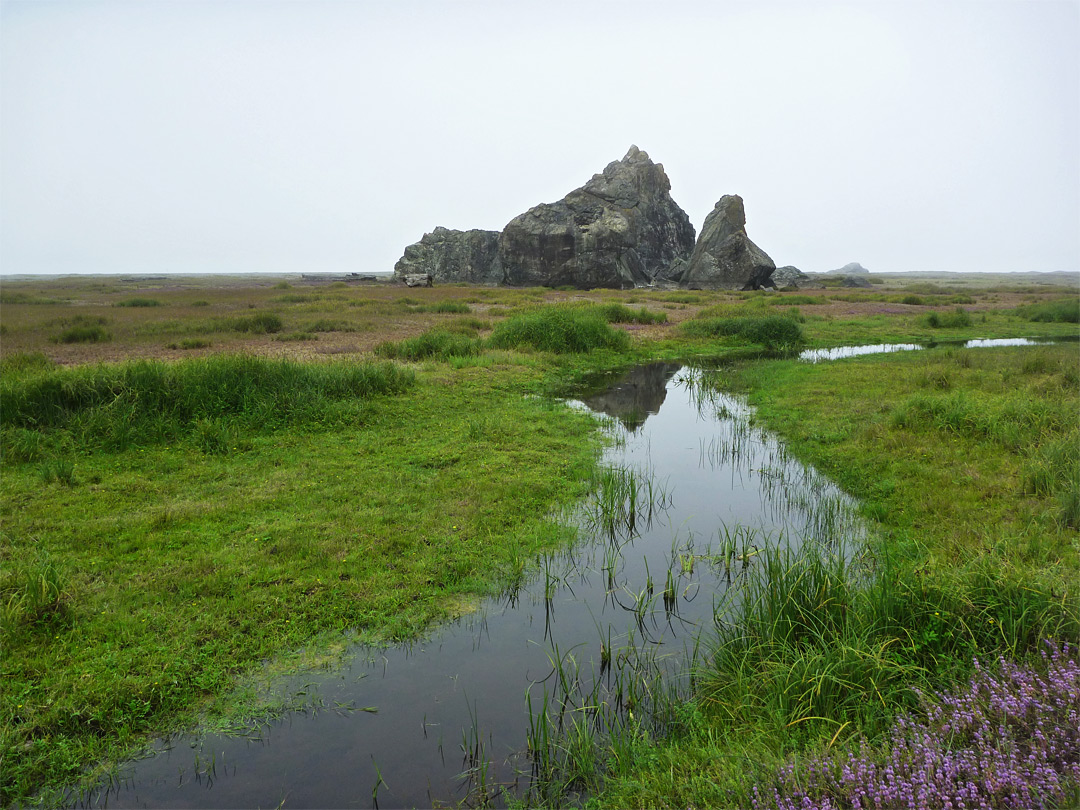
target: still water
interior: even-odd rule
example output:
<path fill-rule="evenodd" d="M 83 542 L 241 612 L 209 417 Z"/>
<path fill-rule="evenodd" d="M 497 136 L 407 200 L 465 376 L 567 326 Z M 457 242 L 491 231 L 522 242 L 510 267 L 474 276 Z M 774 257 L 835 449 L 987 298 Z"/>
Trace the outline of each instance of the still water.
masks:
<path fill-rule="evenodd" d="M 805 350 L 799 354 L 799 360 L 815 362 L 840 359 L 872 354 L 919 350 L 942 345 L 953 345 L 959 348 L 984 348 L 1043 345 L 1061 342 L 1061 339 L 1011 338 L 1002 338 L 998 339 L 975 339 L 946 344 L 929 343 L 925 344 L 908 343 L 877 344 L 862 346 L 849 346 L 826 349 Z"/>
<path fill-rule="evenodd" d="M 360 649 L 349 666 L 290 685 L 314 697 L 315 707 L 293 713 L 249 736 L 178 737 L 158 745 L 155 755 L 123 766 L 119 783 L 85 798 L 85 805 L 121 807 L 429 807 L 484 796 L 497 805 L 530 789 L 534 760 L 528 749 L 551 751 L 543 737 L 576 723 L 603 730 L 646 718 L 659 690 L 684 690 L 696 640 L 710 635 L 715 609 L 731 585 L 753 568 L 755 555 L 768 543 L 821 542 L 855 549 L 863 540 L 853 501 L 817 472 L 788 457 L 777 438 L 753 425 L 752 411 L 739 399 L 719 392 L 711 373 L 670 364 L 654 364 L 633 370 L 573 406 L 590 408 L 606 421 L 611 441 L 594 497 L 566 518 L 580 526 L 580 542 L 572 549 L 539 557 L 518 587 L 418 642 L 385 649 Z"/>

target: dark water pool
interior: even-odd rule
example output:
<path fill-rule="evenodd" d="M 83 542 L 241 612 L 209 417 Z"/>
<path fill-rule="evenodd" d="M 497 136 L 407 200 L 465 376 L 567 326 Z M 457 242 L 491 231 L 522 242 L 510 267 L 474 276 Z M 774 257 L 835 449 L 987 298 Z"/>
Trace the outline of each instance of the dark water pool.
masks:
<path fill-rule="evenodd" d="M 153 756 L 122 766 L 119 783 L 86 798 L 85 805 L 120 807 L 431 807 L 485 794 L 498 804 L 529 789 L 534 759 L 527 749 L 543 749 L 543 735 L 574 724 L 609 727 L 646 718 L 658 688 L 682 689 L 695 641 L 710 632 L 716 603 L 753 563 L 755 554 L 765 543 L 821 541 L 859 545 L 862 531 L 852 500 L 816 472 L 788 457 L 778 439 L 754 426 L 750 409 L 739 399 L 719 392 L 705 371 L 655 363 L 626 373 L 607 389 L 576 404 L 603 414 L 613 439 L 595 497 L 567 518 L 583 528 L 575 548 L 539 558 L 522 586 L 416 643 L 385 649 L 359 649 L 350 666 L 306 681 L 319 706 L 290 714 L 248 738 L 215 734 L 175 738 L 159 744 Z"/>

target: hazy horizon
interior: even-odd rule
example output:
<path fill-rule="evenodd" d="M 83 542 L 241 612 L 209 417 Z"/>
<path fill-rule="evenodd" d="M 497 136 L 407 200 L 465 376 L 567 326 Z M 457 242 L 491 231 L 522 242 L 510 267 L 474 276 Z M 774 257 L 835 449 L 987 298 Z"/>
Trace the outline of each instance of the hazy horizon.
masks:
<path fill-rule="evenodd" d="M 722 194 L 740 194 L 745 199 L 748 235 L 780 265 L 821 273 L 857 261 L 873 272 L 1077 272 L 1080 268 L 1080 4 L 1073 0 L 960 2 L 598 2 L 533 4 L 212 0 L 138 2 L 0 2 L 0 274 L 390 273 L 405 247 L 436 227 L 498 229 L 535 204 L 556 201 L 636 144 L 667 170 L 674 198 L 697 228 Z"/>

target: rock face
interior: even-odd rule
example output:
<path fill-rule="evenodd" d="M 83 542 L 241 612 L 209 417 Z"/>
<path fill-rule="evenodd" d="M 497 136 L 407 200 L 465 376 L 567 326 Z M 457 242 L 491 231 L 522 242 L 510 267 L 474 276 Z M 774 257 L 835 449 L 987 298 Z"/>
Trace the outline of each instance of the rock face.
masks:
<path fill-rule="evenodd" d="M 847 264 L 841 268 L 829 272 L 841 275 L 869 275 L 870 271 L 857 262 Z"/>
<path fill-rule="evenodd" d="M 653 163 L 647 154 L 633 145 L 622 160 L 610 163 L 602 172 L 558 202 L 536 206 L 508 223 L 498 240 L 498 255 L 505 283 L 518 286 L 571 286 L 583 289 L 599 287 L 626 288 L 647 284 L 678 260 L 688 258 L 694 246 L 694 229 L 686 214 L 670 197 L 670 183 L 662 165 Z"/>
<path fill-rule="evenodd" d="M 776 269 L 772 274 L 771 279 L 775 286 L 779 289 L 794 287 L 800 289 L 809 286 L 813 283 L 811 277 L 804 273 L 794 266 L 785 266 Z"/>
<path fill-rule="evenodd" d="M 748 290 L 774 286 L 771 280 L 775 265 L 771 258 L 748 238 L 745 229 L 745 212 L 742 198 L 737 195 L 724 195 L 705 219 L 702 231 L 685 270 L 677 281 L 692 289 L 727 289 Z"/>
<path fill-rule="evenodd" d="M 498 259 L 499 231 L 473 230 L 463 231 L 437 227 L 433 232 L 425 234 L 420 241 L 405 248 L 404 254 L 395 265 L 395 280 L 402 280 L 411 275 L 428 274 L 436 282 L 469 282 L 479 284 L 500 284 L 503 280 L 502 269 Z"/>

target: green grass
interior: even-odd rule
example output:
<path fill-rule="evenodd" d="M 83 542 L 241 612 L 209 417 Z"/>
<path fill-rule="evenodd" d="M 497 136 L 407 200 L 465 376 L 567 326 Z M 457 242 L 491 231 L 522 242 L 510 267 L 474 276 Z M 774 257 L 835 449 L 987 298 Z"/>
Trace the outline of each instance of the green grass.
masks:
<path fill-rule="evenodd" d="M 239 678 L 258 671 L 262 661 L 314 643 L 322 651 L 343 630 L 368 641 L 413 637 L 433 621 L 467 611 L 479 594 L 492 594 L 540 548 L 568 542 L 570 534 L 547 520 L 556 506 L 582 496 L 596 458 L 597 438 L 591 418 L 541 398 L 520 396 L 537 383 L 533 370 L 505 366 L 497 375 L 486 369 L 442 370 L 393 397 L 370 398 L 356 418 L 330 420 L 313 431 L 307 423 L 292 423 L 270 432 L 258 425 L 233 424 L 224 436 L 197 419 L 179 440 L 111 453 L 71 451 L 79 484 L 42 483 L 35 463 L 4 460 L 0 569 L 6 572 L 31 571 L 40 552 L 59 566 L 64 620 L 18 618 L 18 630 L 3 646 L 4 688 L 0 694 L 0 749 L 4 753 L 3 803 L 22 801 L 39 788 L 73 783 L 88 766 L 130 753 L 149 736 L 208 717 L 259 715 L 259 704 L 237 706 L 229 702 Z M 7 599 L 24 586 L 4 580 Z M 215 452 L 213 445 L 228 440 L 227 452 Z"/>
<path fill-rule="evenodd" d="M 775 315 L 766 316 L 732 317 L 709 317 L 690 320 L 683 323 L 682 330 L 688 336 L 702 338 L 736 337 L 751 343 L 760 344 L 771 350 L 786 350 L 800 346 L 804 341 L 803 331 L 793 318 Z"/>
<path fill-rule="evenodd" d="M 91 318 L 84 316 L 78 316 L 69 322 L 68 326 L 52 339 L 55 343 L 71 344 L 76 343 L 92 343 L 107 342 L 112 340 L 112 333 L 105 328 L 108 321 L 104 318 Z"/>
<path fill-rule="evenodd" d="M 1075 321 L 1026 317 L 1061 293 L 1032 291 L 1030 309 L 981 301 L 967 325 L 930 327 L 923 312 L 799 316 L 775 327 L 748 327 L 798 296 L 640 291 L 559 294 L 549 290 L 475 290 L 470 299 L 499 304 L 479 317 L 441 318 L 436 308 L 454 290 L 339 289 L 295 296 L 285 286 L 158 292 L 162 308 L 104 308 L 99 297 L 139 288 L 96 284 L 5 289 L 4 342 L 0 349 L 0 609 L 0 742 L 2 802 L 24 804 L 35 790 L 83 781 L 154 736 L 193 723 L 221 724 L 270 712 L 263 695 L 235 702 L 237 685 L 294 667 L 297 649 L 311 662 L 330 661 L 348 639 L 413 638 L 432 622 L 455 616 L 517 576 L 534 550 L 570 541 L 570 533 L 547 520 L 557 506 L 577 499 L 596 480 L 594 423 L 542 396 L 591 371 L 648 358 L 710 357 L 800 334 L 813 346 L 935 339 L 1076 334 Z M 907 700 L 912 683 L 935 687 L 966 673 L 970 654 L 1023 656 L 1038 635 L 1077 638 L 1078 409 L 1079 371 L 1075 344 L 1027 349 L 949 349 L 818 364 L 772 361 L 724 369 L 718 377 L 749 392 L 760 420 L 783 433 L 791 449 L 857 494 L 880 539 L 871 568 L 841 566 L 826 556 L 776 557 L 745 621 L 723 624 L 694 680 L 697 691 L 658 705 L 663 722 L 640 717 L 607 740 L 579 722 L 556 745 L 573 784 L 593 806 L 742 806 L 751 780 L 793 755 L 854 744 L 858 733 L 874 734 Z M 138 357 L 161 347 L 163 333 L 179 348 L 209 348 L 200 335 L 213 332 L 214 349 L 310 353 L 313 347 L 273 338 L 318 334 L 312 325 L 418 338 L 388 341 L 384 356 L 422 363 L 412 372 L 359 351 L 334 363 L 230 356 L 62 367 L 95 353 Z M 927 305 L 960 304 L 955 290 L 906 288 L 901 292 L 850 292 L 842 300 L 896 303 L 913 294 Z M 673 329 L 640 331 L 633 341 L 610 323 L 664 322 L 634 300 L 702 314 Z M 49 342 L 58 330 L 80 325 L 108 328 L 113 340 L 99 348 Z M 348 381 L 378 368 L 387 387 L 367 390 Z M 280 315 L 258 309 L 276 303 L 296 304 Z M 70 320 L 70 302 L 89 314 Z"/>
<path fill-rule="evenodd" d="M 1080 551 L 1075 530 L 1062 517 L 1058 486 L 1075 502 L 1077 423 L 1078 397 L 1076 347 L 1065 345 L 1033 350 L 987 349 L 884 355 L 813 365 L 792 361 L 746 364 L 724 377 L 745 387 L 760 419 L 785 435 L 795 453 L 828 473 L 859 498 L 877 533 L 868 567 L 852 566 L 811 546 L 804 553 L 764 552 L 740 603 L 724 613 L 691 693 L 668 710 L 676 719 L 660 736 L 641 734 L 629 744 L 615 737 L 600 743 L 605 751 L 592 807 L 749 806 L 754 781 L 767 781 L 780 764 L 828 748 L 856 750 L 861 736 L 880 743 L 892 717 L 913 704 L 913 685 L 928 691 L 965 679 L 972 657 L 1023 659 L 1033 654 L 1041 638 L 1080 640 Z M 947 376 L 951 389 L 943 394 L 935 381 Z"/>
<path fill-rule="evenodd" d="M 384 357 L 415 361 L 430 359 L 446 360 L 456 357 L 470 357 L 480 354 L 482 348 L 479 341 L 467 335 L 441 329 L 430 331 L 416 337 L 397 342 L 385 342 L 376 347 L 376 353 Z"/>
<path fill-rule="evenodd" d="M 1071 297 L 1028 306 L 1020 308 L 1016 312 L 1029 321 L 1048 323 L 1080 323 L 1080 298 L 1073 296 Z"/>
<path fill-rule="evenodd" d="M 151 298 L 135 297 L 116 302 L 113 306 L 118 307 L 139 307 L 143 308 L 150 307 L 159 307 L 163 305 L 161 301 Z"/>
<path fill-rule="evenodd" d="M 37 430 L 49 439 L 82 449 L 98 447 L 113 451 L 180 440 L 197 420 L 224 420 L 242 426 L 272 427 L 301 422 L 314 423 L 341 420 L 351 404 L 374 395 L 403 392 L 413 381 L 412 374 L 390 365 L 360 364 L 305 364 L 240 356 L 219 355 L 170 364 L 148 361 L 27 372 L 19 376 L 5 377 L 0 385 L 0 422 L 6 448 L 12 430 Z"/>
<path fill-rule="evenodd" d="M 529 349 L 558 354 L 575 354 L 603 350 L 622 352 L 629 347 L 629 339 L 625 333 L 611 328 L 604 316 L 597 312 L 571 306 L 546 306 L 509 317 L 496 325 L 488 341 L 488 345 L 497 348 Z"/>

